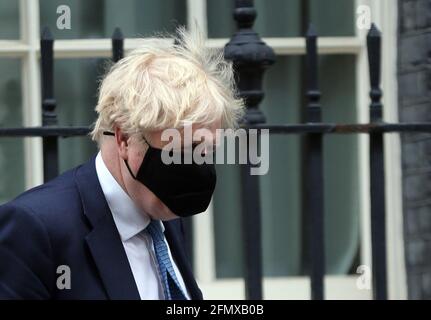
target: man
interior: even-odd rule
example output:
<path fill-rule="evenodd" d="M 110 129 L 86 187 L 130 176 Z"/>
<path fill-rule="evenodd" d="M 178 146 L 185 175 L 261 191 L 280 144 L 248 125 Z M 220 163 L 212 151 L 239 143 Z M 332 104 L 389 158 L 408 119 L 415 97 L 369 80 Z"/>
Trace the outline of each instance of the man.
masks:
<path fill-rule="evenodd" d="M 87 162 L 42 185 L 29 190 L 0 207 L 0 298 L 7 299 L 202 299 L 202 294 L 196 283 L 183 245 L 184 235 L 181 218 L 205 211 L 209 204 L 216 182 L 214 163 L 199 163 L 165 164 L 163 151 L 171 144 L 170 154 L 177 154 L 183 159 L 188 152 L 194 153 L 196 146 L 200 147 L 200 155 L 211 154 L 217 129 L 235 126 L 243 111 L 243 101 L 235 96 L 232 66 L 219 52 L 207 49 L 199 32 L 189 32 L 179 27 L 174 44 L 162 39 L 145 40 L 143 45 L 113 66 L 101 83 L 97 108 L 98 117 L 91 133 L 93 140 L 97 141 L 100 151 Z M 164 138 L 165 129 L 177 129 L 182 139 L 175 144 Z M 190 124 L 193 135 L 192 141 L 183 138 L 186 124 Z M 199 130 L 205 134 L 194 135 Z"/>

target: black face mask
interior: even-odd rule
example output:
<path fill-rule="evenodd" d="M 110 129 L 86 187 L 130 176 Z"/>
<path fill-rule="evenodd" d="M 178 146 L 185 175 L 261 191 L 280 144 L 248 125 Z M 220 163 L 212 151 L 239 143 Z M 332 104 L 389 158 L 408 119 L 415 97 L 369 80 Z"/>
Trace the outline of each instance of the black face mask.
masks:
<path fill-rule="evenodd" d="M 216 173 L 214 164 L 197 164 L 192 160 L 191 164 L 182 162 L 181 164 L 165 164 L 162 160 L 162 149 L 154 148 L 146 141 L 148 148 L 141 165 L 135 177 L 126 160 L 125 161 L 126 166 L 134 179 L 142 183 L 156 195 L 174 214 L 181 217 L 185 217 L 197 214 L 205 211 L 208 207 L 216 185 Z M 105 132 L 102 134 L 109 135 L 115 135 L 111 132 Z M 184 154 L 182 152 L 182 160 Z"/>

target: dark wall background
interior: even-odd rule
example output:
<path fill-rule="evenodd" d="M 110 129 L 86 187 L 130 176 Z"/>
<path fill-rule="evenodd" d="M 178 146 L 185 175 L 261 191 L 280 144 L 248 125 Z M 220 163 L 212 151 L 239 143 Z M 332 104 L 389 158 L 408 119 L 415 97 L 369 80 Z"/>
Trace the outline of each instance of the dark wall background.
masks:
<path fill-rule="evenodd" d="M 431 299 L 431 134 L 404 134 L 402 139 L 403 187 L 405 252 L 409 299 Z M 416 121 L 431 121 L 431 0 L 399 0 L 399 39 L 398 50 L 399 110 L 401 122 Z"/>

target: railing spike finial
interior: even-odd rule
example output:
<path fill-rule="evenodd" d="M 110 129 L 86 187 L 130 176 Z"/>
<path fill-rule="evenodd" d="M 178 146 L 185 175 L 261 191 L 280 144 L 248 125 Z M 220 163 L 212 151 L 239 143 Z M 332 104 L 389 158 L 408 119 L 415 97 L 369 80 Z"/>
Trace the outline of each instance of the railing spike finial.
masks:
<path fill-rule="evenodd" d="M 370 97 L 372 101 L 370 108 L 370 118 L 372 122 L 378 121 L 382 121 L 382 105 L 381 101 L 382 95 L 382 91 L 380 87 L 381 77 L 381 33 L 375 24 L 373 23 L 367 36 L 367 45 L 369 65 L 370 83 L 371 86 Z"/>
<path fill-rule="evenodd" d="M 118 27 L 117 26 L 114 30 L 112 37 L 113 40 L 122 40 L 124 38 L 123 35 L 123 34 L 120 28 Z"/>
<path fill-rule="evenodd" d="M 317 37 L 317 32 L 315 27 L 313 23 L 310 22 L 306 35 L 307 38 L 312 37 Z"/>
<path fill-rule="evenodd" d="M 237 24 L 238 29 L 252 28 L 255 20 L 257 16 L 257 13 L 254 7 L 254 3 L 253 0 L 236 0 L 235 3 L 235 8 L 233 16 Z"/>
<path fill-rule="evenodd" d="M 124 37 L 122 32 L 120 28 L 116 27 L 112 35 L 112 59 L 115 63 L 116 62 L 123 58 L 124 54 Z"/>
<path fill-rule="evenodd" d="M 41 63 L 42 85 L 42 117 L 43 125 L 57 125 L 57 116 L 55 112 L 56 106 L 56 102 L 54 98 L 53 65 L 54 53 L 53 54 L 54 39 L 49 27 L 44 27 L 41 34 L 40 47 L 41 45 Z"/>
<path fill-rule="evenodd" d="M 51 40 L 51 41 L 53 40 L 53 36 L 51 32 L 49 27 L 45 26 L 42 31 L 41 34 L 41 40 Z"/>
<path fill-rule="evenodd" d="M 266 122 L 265 117 L 258 107 L 264 96 L 262 88 L 262 81 L 265 69 L 275 62 L 275 54 L 272 48 L 262 41 L 258 34 L 252 28 L 255 19 L 257 15 L 252 0 L 235 0 L 234 18 L 237 22 L 238 29 L 224 48 L 225 59 L 233 61 L 236 79 L 240 96 L 244 98 L 247 110 L 243 120 L 244 123 L 254 124 Z"/>
<path fill-rule="evenodd" d="M 377 27 L 375 23 L 372 23 L 370 29 L 369 34 L 368 32 L 368 36 L 374 36 L 381 37 L 381 33 L 379 29 Z"/>
<path fill-rule="evenodd" d="M 321 116 L 320 103 L 321 93 L 318 84 L 318 48 L 317 44 L 318 40 L 318 35 L 314 25 L 310 23 L 306 36 L 306 57 L 307 65 L 306 63 L 307 81 L 307 90 L 306 95 L 308 99 L 307 118 L 307 122 L 321 122 Z"/>

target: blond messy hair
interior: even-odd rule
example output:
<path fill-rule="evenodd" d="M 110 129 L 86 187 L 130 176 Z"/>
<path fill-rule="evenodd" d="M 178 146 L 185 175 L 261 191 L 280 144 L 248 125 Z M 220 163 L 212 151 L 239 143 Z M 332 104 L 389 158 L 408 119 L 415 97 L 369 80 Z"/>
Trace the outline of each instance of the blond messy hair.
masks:
<path fill-rule="evenodd" d="M 188 31 L 183 27 L 178 27 L 174 36 L 169 35 L 173 43 L 163 37 L 143 39 L 143 45 L 133 51 L 110 68 L 100 85 L 98 103 L 95 109 L 98 117 L 90 134 L 94 140 L 100 144 L 103 131 L 113 129 L 116 124 L 127 134 L 170 128 L 182 128 L 184 123 L 192 123 L 204 126 L 220 120 L 222 128 L 235 128 L 244 111 L 244 101 L 237 96 L 233 72 L 232 63 L 224 59 L 223 50 L 219 49 L 212 49 L 205 47 L 204 38 L 197 27 L 192 31 Z"/>

